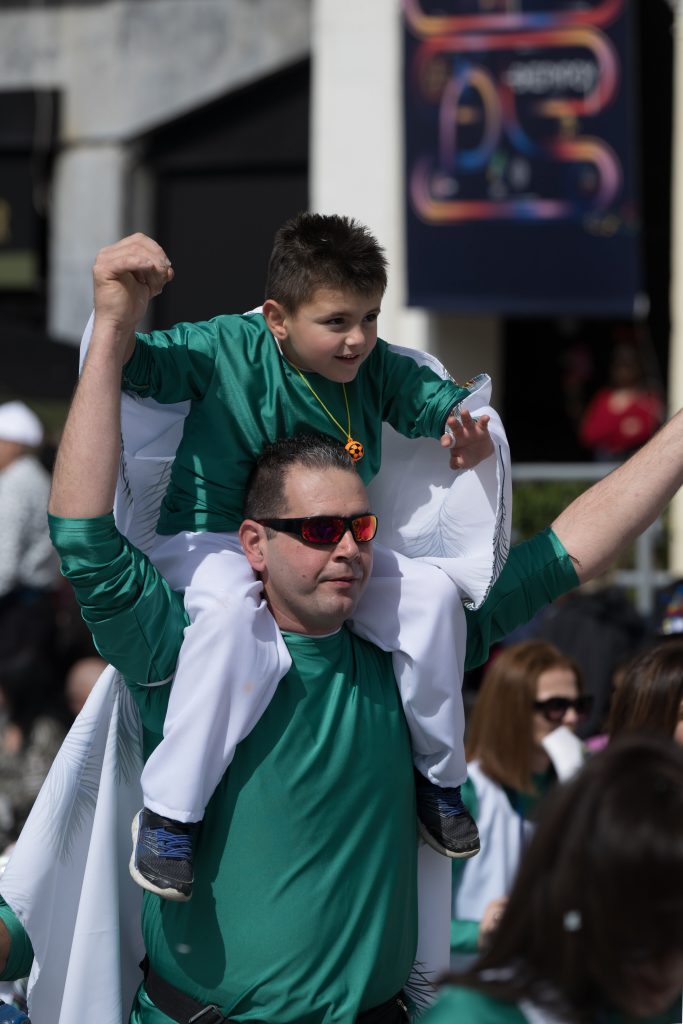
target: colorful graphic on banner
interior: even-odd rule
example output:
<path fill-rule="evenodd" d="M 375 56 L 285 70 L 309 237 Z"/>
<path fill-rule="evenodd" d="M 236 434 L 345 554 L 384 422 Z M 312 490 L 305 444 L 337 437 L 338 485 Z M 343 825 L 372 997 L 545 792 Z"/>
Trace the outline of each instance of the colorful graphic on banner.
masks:
<path fill-rule="evenodd" d="M 629 0 L 595 0 L 581 5 L 563 0 L 404 0 L 406 60 L 405 67 L 409 304 L 437 308 L 531 314 L 629 315 L 643 299 L 641 295 L 639 215 L 635 172 L 634 61 L 631 52 Z"/>

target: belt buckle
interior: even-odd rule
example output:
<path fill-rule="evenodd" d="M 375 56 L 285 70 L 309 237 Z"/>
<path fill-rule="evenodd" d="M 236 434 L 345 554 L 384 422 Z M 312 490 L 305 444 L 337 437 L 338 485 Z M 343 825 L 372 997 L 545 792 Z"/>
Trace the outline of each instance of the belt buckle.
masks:
<path fill-rule="evenodd" d="M 188 1020 L 187 1024 L 195 1024 L 195 1022 L 201 1021 L 201 1024 L 223 1024 L 223 1022 L 227 1020 L 220 1011 L 217 1005 L 213 1004 L 209 1004 Z M 213 1013 L 216 1015 L 214 1019 L 205 1020 L 203 1019 L 207 1013 Z"/>

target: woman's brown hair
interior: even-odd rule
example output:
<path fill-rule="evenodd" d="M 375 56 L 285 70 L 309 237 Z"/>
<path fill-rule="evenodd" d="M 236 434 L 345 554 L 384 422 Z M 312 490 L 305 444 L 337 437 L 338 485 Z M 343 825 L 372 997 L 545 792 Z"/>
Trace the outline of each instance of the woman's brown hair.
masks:
<path fill-rule="evenodd" d="M 628 665 L 613 698 L 608 724 L 610 738 L 623 733 L 647 733 L 671 738 L 679 720 L 679 711 L 683 697 L 683 641 L 667 640 L 635 657 Z"/>
<path fill-rule="evenodd" d="M 521 792 L 533 793 L 531 729 L 539 675 L 553 668 L 568 669 L 574 673 L 579 694 L 583 689 L 580 671 L 576 663 L 553 645 L 542 641 L 531 640 L 508 647 L 497 656 L 485 674 L 472 714 L 466 738 L 466 755 L 468 761 L 476 759 L 485 773 L 496 782 Z"/>

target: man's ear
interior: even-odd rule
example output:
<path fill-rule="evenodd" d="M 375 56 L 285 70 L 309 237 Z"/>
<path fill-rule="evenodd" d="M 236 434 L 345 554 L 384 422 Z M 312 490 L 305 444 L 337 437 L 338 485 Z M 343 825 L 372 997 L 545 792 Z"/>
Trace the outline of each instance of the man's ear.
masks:
<path fill-rule="evenodd" d="M 265 319 L 269 329 L 279 342 L 283 342 L 287 336 L 288 330 L 286 322 L 287 316 L 284 307 L 276 301 L 268 298 L 263 304 L 262 309 L 262 313 Z"/>
<path fill-rule="evenodd" d="M 239 538 L 246 557 L 255 573 L 261 574 L 266 567 L 266 560 L 265 555 L 267 540 L 265 528 L 252 519 L 245 519 L 239 527 Z"/>

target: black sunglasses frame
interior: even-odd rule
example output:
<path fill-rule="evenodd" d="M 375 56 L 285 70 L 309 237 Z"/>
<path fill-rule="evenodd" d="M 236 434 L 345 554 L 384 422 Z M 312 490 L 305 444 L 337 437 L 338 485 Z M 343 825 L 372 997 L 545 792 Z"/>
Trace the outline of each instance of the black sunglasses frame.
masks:
<path fill-rule="evenodd" d="M 578 718 L 585 718 L 593 708 L 594 698 L 589 694 L 581 694 L 577 698 L 551 697 L 543 701 L 536 700 L 533 705 L 534 709 L 542 714 L 545 719 L 553 724 L 560 723 L 570 708 L 574 710 Z M 556 708 L 557 712 L 553 714 L 550 707 Z"/>
<path fill-rule="evenodd" d="M 347 531 L 350 531 L 356 543 L 369 543 L 376 535 L 378 524 L 378 517 L 371 513 L 365 513 L 352 517 L 348 517 L 333 515 L 326 515 L 295 518 L 272 518 L 256 520 L 259 524 L 277 531 L 293 534 L 305 543 L 321 546 L 339 543 Z M 321 540 L 314 540 L 309 537 L 304 536 L 304 530 L 307 524 L 313 524 L 317 522 L 340 523 L 342 527 L 341 531 L 335 539 Z M 369 518 L 374 519 L 374 531 L 371 537 L 363 539 L 359 539 L 356 534 L 355 523 Z"/>

